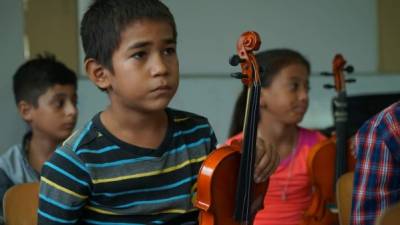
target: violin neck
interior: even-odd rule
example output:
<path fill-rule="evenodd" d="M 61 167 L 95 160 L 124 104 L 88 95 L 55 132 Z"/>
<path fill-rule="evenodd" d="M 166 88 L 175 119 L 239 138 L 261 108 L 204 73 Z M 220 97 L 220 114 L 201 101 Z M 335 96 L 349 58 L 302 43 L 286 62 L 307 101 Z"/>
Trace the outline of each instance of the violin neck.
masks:
<path fill-rule="evenodd" d="M 259 112 L 259 102 L 261 87 L 258 85 L 253 85 L 248 89 L 248 93 L 246 107 L 246 112 L 244 124 L 244 137 L 242 147 L 242 154 L 240 163 L 238 180 L 235 205 L 235 219 L 238 221 L 249 221 L 251 217 L 251 203 L 253 188 L 253 177 L 255 158 L 256 143 Z"/>
<path fill-rule="evenodd" d="M 348 121 L 347 100 L 347 96 L 345 91 L 343 91 L 338 93 L 338 96 L 333 100 L 334 106 L 334 116 L 336 132 L 336 167 L 335 180 L 337 181 L 342 174 L 346 172 L 347 168 L 346 169 L 347 161 L 346 157 L 347 145 L 347 127 Z"/>

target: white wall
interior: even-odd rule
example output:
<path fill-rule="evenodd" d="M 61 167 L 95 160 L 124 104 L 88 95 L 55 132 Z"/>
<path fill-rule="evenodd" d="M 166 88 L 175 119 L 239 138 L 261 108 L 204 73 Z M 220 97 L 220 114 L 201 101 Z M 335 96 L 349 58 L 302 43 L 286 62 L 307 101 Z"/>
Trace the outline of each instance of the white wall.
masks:
<path fill-rule="evenodd" d="M 210 120 L 220 141 L 224 140 L 227 134 L 234 102 L 240 90 L 240 81 L 229 78 L 229 73 L 239 70 L 227 64 L 228 59 L 236 50 L 236 41 L 243 31 L 252 30 L 258 31 L 262 39 L 261 49 L 280 47 L 289 47 L 299 50 L 306 55 L 311 62 L 313 71 L 331 70 L 331 62 L 334 54 L 340 52 L 354 65 L 359 72 L 375 72 L 377 67 L 377 20 L 375 0 L 309 0 L 305 1 L 273 0 L 219 0 L 186 1 L 178 0 L 164 0 L 171 10 L 175 17 L 178 31 L 178 52 L 180 60 L 181 82 L 178 92 L 171 105 L 176 108 L 188 110 L 207 116 Z M 328 126 L 331 122 L 329 104 L 333 92 L 322 90 L 322 82 L 330 79 L 314 76 L 312 82 L 311 98 L 316 100 L 311 103 L 309 112 L 306 116 L 303 125 L 311 127 L 321 127 Z M 80 125 L 107 104 L 107 98 L 95 88 L 86 80 L 81 80 L 79 93 L 80 103 Z M 89 0 L 79 0 L 80 18 L 89 4 Z M 378 80 L 394 84 L 388 80 Z"/>
<path fill-rule="evenodd" d="M 219 141 L 222 142 L 227 136 L 235 100 L 241 89 L 240 81 L 230 78 L 228 74 L 216 74 L 208 76 L 183 76 L 176 96 L 170 106 L 194 112 L 208 117 L 215 130 Z M 333 120 L 331 112 L 331 98 L 336 95 L 334 90 L 323 89 L 323 85 L 327 83 L 333 83 L 333 77 L 324 77 L 317 74 L 312 74 L 310 81 L 310 105 L 308 110 L 301 125 L 305 127 L 314 128 L 325 128 L 333 125 Z M 378 93 L 390 93 L 395 92 L 400 93 L 400 74 L 394 75 L 370 74 L 356 73 L 347 77 L 352 78 L 356 78 L 358 82 L 347 85 L 347 91 L 349 96 L 356 95 Z M 106 95 L 97 90 L 87 79 L 80 80 L 79 95 L 80 118 L 78 126 L 82 126 L 84 122 L 93 116 L 94 112 L 98 112 L 106 106 L 108 101 Z"/>
<path fill-rule="evenodd" d="M 165 0 L 175 17 L 178 29 L 178 45 L 182 74 L 213 74 L 218 73 L 222 74 L 231 69 L 227 62 L 228 57 L 235 52 L 236 40 L 244 30 L 254 30 L 260 33 L 262 41 L 262 49 L 281 47 L 291 47 L 299 50 L 311 60 L 314 71 L 320 71 L 330 67 L 331 59 L 336 52 L 342 52 L 353 64 L 357 65 L 358 71 L 366 72 L 375 71 L 377 67 L 377 25 L 376 4 L 375 0 L 305 0 L 301 1 L 291 0 L 205 0 L 197 1 Z"/>
<path fill-rule="evenodd" d="M 308 0 L 304 1 L 286 0 L 205 0 L 197 1 L 163 0 L 172 12 L 175 18 L 178 32 L 178 49 L 182 74 L 222 74 L 233 70 L 227 63 L 228 58 L 236 51 L 236 42 L 241 33 L 248 30 L 255 30 L 260 34 L 262 41 L 261 49 L 266 49 L 278 47 L 289 47 L 299 50 L 307 56 L 312 63 L 314 71 L 320 71 L 330 67 L 331 59 L 335 53 L 339 52 L 345 55 L 347 59 L 357 66 L 358 71 L 367 72 L 375 71 L 377 67 L 377 29 L 376 0 Z M 80 19 L 89 4 L 91 0 L 78 0 L 79 15 Z M 81 50 L 81 61 L 83 59 Z"/>
<path fill-rule="evenodd" d="M 23 37 L 22 2 L 14 0 L 0 0 L 0 32 L 1 30 L 0 39 L 0 95 L 1 111 L 0 122 L 1 126 L 0 133 L 0 153 L 11 145 L 20 141 L 24 132 L 25 125 L 24 124 L 17 114 L 16 106 L 15 105 L 12 90 L 12 77 L 19 64 L 23 62 Z"/>
<path fill-rule="evenodd" d="M 206 0 L 198 1 L 164 0 L 175 16 L 178 30 L 178 50 L 181 68 L 181 85 L 171 106 L 195 112 L 209 117 L 220 141 L 226 137 L 234 101 L 240 89 L 239 81 L 229 78 L 229 73 L 239 70 L 228 65 L 227 60 L 235 51 L 236 40 L 244 30 L 255 30 L 260 33 L 263 42 L 261 48 L 290 47 L 301 51 L 312 63 L 312 68 L 315 74 L 323 70 L 330 70 L 333 54 L 340 52 L 353 64 L 359 73 L 368 75 L 360 75 L 359 83 L 349 86 L 349 92 L 378 92 L 390 90 L 398 90 L 400 76 L 376 76 L 377 60 L 377 20 L 375 0 L 309 0 L 305 1 L 283 0 Z M 6 146 L 19 140 L 24 128 L 15 114 L 16 112 L 11 93 L 11 76 L 22 60 L 22 10 L 20 0 L 2 0 L 0 4 L 1 30 L 0 40 L 1 72 L 1 100 L 4 107 L 0 122 L 4 125 L 0 132 L 0 146 Z M 314 75 L 311 79 L 311 101 L 310 109 L 304 120 L 304 126 L 322 127 L 331 123 L 329 104 L 333 91 L 322 90 L 322 83 L 331 79 Z M 91 85 L 84 76 L 79 82 L 79 99 L 80 117 L 77 126 L 81 126 L 95 113 L 103 108 L 107 103 L 107 97 Z M 78 10 L 81 17 L 88 4 L 89 0 L 78 0 Z M 12 32 L 3 32 L 12 29 Z"/>
<path fill-rule="evenodd" d="M 333 119 L 331 111 L 331 98 L 337 95 L 333 89 L 324 89 L 323 84 L 333 84 L 333 77 L 324 77 L 314 73 L 311 77 L 310 104 L 309 109 L 305 116 L 301 125 L 312 128 L 325 128 L 333 125 Z M 355 78 L 356 82 L 354 83 L 346 84 L 346 88 L 348 96 L 368 94 L 389 93 L 400 93 L 400 74 L 384 74 L 370 73 L 366 74 L 362 73 L 354 73 L 356 74 L 347 75 L 348 78 Z"/>

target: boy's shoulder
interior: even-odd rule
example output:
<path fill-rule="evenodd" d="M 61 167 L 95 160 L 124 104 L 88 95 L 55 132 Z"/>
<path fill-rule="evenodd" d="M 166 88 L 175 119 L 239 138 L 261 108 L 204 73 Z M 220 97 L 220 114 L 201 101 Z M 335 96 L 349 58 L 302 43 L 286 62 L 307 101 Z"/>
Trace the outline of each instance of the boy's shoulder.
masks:
<path fill-rule="evenodd" d="M 0 169 L 4 176 L 8 176 L 8 179 L 14 183 L 12 184 L 16 184 L 30 182 L 36 182 L 39 178 L 39 174 L 33 169 L 29 163 L 24 149 L 22 144 L 16 144 L 11 147 L 5 152 L 0 156 Z"/>
<path fill-rule="evenodd" d="M 69 151 L 76 152 L 83 148 L 89 148 L 108 145 L 112 142 L 107 141 L 109 136 L 100 123 L 99 114 L 97 114 L 84 126 L 78 129 L 71 134 L 63 143 L 61 149 L 63 151 Z M 181 110 L 171 108 L 167 108 L 167 111 L 170 121 L 172 121 L 175 131 L 180 131 L 204 128 L 209 131 L 206 133 L 213 133 L 211 126 L 207 118 L 203 116 L 193 113 Z"/>
<path fill-rule="evenodd" d="M 24 156 L 22 146 L 21 144 L 15 144 L 6 150 L 4 153 L 0 154 L 0 168 L 5 168 L 12 167 L 14 162 L 19 162 L 23 161 Z"/>
<path fill-rule="evenodd" d="M 372 133 L 376 133 L 382 135 L 383 135 L 388 132 L 392 132 L 396 130 L 398 130 L 398 125 L 400 122 L 400 101 L 398 101 L 387 107 L 372 117 L 363 124 L 359 130 L 358 133 L 363 133 L 367 134 Z"/>
<path fill-rule="evenodd" d="M 98 136 L 98 131 L 97 133 L 95 129 L 93 129 L 93 120 L 88 121 L 84 126 L 76 130 L 62 143 L 62 147 L 63 149 L 67 149 L 72 151 L 76 151 L 79 147 L 85 144 L 89 143 L 93 140 Z"/>

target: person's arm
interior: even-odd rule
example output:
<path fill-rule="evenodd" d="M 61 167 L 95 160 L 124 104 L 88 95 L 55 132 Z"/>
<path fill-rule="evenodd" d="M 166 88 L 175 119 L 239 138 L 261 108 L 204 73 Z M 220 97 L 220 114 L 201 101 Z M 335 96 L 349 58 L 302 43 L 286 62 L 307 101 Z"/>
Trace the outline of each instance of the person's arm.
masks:
<path fill-rule="evenodd" d="M 255 169 L 254 178 L 257 183 L 264 182 L 274 173 L 279 164 L 280 160 L 279 154 L 274 146 L 270 144 L 265 143 L 263 139 L 257 136 L 256 147 L 256 154 Z M 240 133 L 230 138 L 223 145 L 230 145 L 236 142 L 242 142 L 243 138 L 243 133 Z"/>
<path fill-rule="evenodd" d="M 279 153 L 278 152 L 274 146 L 265 142 L 262 138 L 258 137 L 257 139 L 256 148 L 256 158 L 255 167 L 254 178 L 257 183 L 264 182 L 272 175 L 278 166 L 280 161 Z"/>
<path fill-rule="evenodd" d="M 4 171 L 0 168 L 0 225 L 2 225 L 4 224 L 3 215 L 3 198 L 5 193 L 13 184 L 12 182 Z"/>
<path fill-rule="evenodd" d="M 40 184 L 38 219 L 38 224 L 48 225 L 71 224 L 78 224 L 82 213 L 82 209 L 86 204 L 87 199 L 89 195 L 91 186 L 89 173 L 79 158 L 71 151 L 57 149 L 50 160 L 44 164 L 41 177 Z"/>
<path fill-rule="evenodd" d="M 354 182 L 352 208 L 351 225 L 373 225 L 378 214 L 390 205 L 394 201 L 396 200 L 398 193 L 398 183 L 395 179 L 399 178 L 398 170 L 397 172 L 392 169 L 396 167 L 395 161 L 390 148 L 399 146 L 388 146 L 373 130 L 364 134 L 362 133 L 357 134 L 355 140 L 355 144 L 357 155 L 357 160 L 354 177 Z"/>

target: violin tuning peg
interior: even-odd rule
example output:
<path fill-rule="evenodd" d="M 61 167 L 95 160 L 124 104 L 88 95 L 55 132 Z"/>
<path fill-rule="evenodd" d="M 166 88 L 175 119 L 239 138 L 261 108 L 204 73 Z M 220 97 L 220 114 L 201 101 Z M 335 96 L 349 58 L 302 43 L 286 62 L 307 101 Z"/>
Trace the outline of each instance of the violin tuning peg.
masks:
<path fill-rule="evenodd" d="M 331 89 L 335 88 L 335 86 L 330 84 L 324 84 L 324 86 L 323 87 L 327 89 Z"/>
<path fill-rule="evenodd" d="M 345 71 L 348 73 L 353 73 L 354 71 L 354 67 L 352 65 L 348 65 L 348 66 L 344 68 L 344 72 Z"/>
<path fill-rule="evenodd" d="M 352 83 L 356 82 L 356 79 L 352 78 L 344 80 L 347 82 L 345 83 Z"/>
<path fill-rule="evenodd" d="M 245 61 L 239 57 L 239 56 L 235 54 L 236 55 L 231 56 L 229 60 L 230 65 L 235 66 L 236 66 L 240 63 Z"/>
<path fill-rule="evenodd" d="M 333 74 L 329 72 L 321 72 L 320 75 L 325 76 L 332 76 Z"/>
<path fill-rule="evenodd" d="M 247 77 L 247 75 L 245 75 L 239 72 L 235 73 L 233 73 L 232 72 L 231 77 L 238 79 L 248 78 Z"/>

